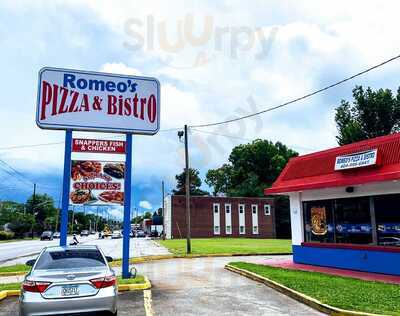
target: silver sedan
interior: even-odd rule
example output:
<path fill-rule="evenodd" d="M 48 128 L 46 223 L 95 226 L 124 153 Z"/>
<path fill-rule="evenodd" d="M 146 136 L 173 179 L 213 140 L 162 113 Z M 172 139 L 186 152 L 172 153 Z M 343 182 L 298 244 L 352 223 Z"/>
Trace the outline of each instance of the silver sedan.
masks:
<path fill-rule="evenodd" d="M 23 281 L 21 294 L 19 299 L 21 316 L 49 315 L 57 315 L 79 313 L 85 313 L 117 315 L 117 286 L 115 273 L 107 263 L 113 260 L 105 256 L 97 246 L 69 246 L 65 247 L 48 247 L 43 249 L 36 260 L 31 260 L 26 263 L 33 267 Z"/>

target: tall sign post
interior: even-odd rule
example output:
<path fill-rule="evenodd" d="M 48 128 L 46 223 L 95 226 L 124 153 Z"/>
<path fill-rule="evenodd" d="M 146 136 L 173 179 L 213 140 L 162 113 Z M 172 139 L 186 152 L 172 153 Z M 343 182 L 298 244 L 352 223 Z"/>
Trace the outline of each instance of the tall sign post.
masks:
<path fill-rule="evenodd" d="M 124 211 L 123 261 L 122 268 L 123 278 L 129 278 L 129 257 L 131 197 L 132 149 L 132 134 L 152 135 L 156 134 L 160 127 L 160 82 L 154 78 L 83 71 L 45 67 L 39 71 L 39 77 L 36 120 L 37 125 L 43 129 L 52 129 L 65 130 L 65 147 L 62 202 L 60 230 L 60 246 L 67 246 L 68 218 L 68 208 L 69 204 L 78 205 L 123 205 Z M 126 142 L 90 139 L 73 139 L 72 131 L 112 132 L 126 134 Z M 84 152 L 89 154 L 103 153 L 125 154 L 125 162 L 106 162 L 94 160 L 71 160 L 71 151 Z"/>
<path fill-rule="evenodd" d="M 131 207 L 131 194 L 125 196 L 124 210 L 123 227 L 123 258 L 127 258 L 127 260 L 123 260 L 122 265 L 122 274 L 124 278 L 129 277 L 129 259 L 130 245 L 129 247 L 130 238 L 131 224 L 130 220 L 131 216 L 130 217 Z M 125 192 L 130 191 L 131 185 L 131 173 L 132 167 L 131 169 L 132 159 L 132 134 L 126 134 L 126 159 L 125 164 L 126 168 L 125 181 Z"/>
<path fill-rule="evenodd" d="M 70 182 L 71 168 L 71 160 L 72 138 L 72 130 L 66 130 L 65 137 L 65 142 L 64 165 L 63 181 L 62 196 L 62 208 L 61 212 L 60 233 L 60 246 L 67 246 L 68 221 L 68 217 L 69 195 Z"/>

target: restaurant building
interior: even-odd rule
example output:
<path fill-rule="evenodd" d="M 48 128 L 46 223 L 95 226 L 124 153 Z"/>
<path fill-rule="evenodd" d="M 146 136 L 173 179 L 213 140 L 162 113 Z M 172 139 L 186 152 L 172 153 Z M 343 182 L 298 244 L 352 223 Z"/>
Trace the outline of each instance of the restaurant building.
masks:
<path fill-rule="evenodd" d="M 195 238 L 226 237 L 267 238 L 275 238 L 276 234 L 275 229 L 275 218 L 274 201 L 272 198 L 238 197 L 191 196 L 190 201 L 191 227 L 191 237 Z M 181 195 L 169 195 L 165 198 L 164 229 L 167 239 L 186 237 L 186 217 L 185 196 Z"/>
<path fill-rule="evenodd" d="M 293 253 L 293 262 L 298 263 L 396 275 L 400 275 L 400 134 L 393 134 L 297 157 L 290 160 L 272 187 L 265 190 L 266 195 L 282 194 L 290 196 L 290 207 Z"/>

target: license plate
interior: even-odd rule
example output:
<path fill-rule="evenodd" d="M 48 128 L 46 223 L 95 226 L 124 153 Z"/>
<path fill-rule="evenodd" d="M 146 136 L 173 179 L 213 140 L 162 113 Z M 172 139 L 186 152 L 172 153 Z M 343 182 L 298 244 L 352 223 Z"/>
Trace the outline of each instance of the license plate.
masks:
<path fill-rule="evenodd" d="M 61 295 L 64 296 L 75 296 L 79 295 L 79 291 L 78 286 L 63 286 L 61 290 Z"/>

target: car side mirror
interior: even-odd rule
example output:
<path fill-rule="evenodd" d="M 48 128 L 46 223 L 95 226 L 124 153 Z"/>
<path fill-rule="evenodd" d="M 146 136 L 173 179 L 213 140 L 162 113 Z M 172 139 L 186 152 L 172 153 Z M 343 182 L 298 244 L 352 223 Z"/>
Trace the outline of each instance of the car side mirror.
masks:
<path fill-rule="evenodd" d="M 31 267 L 35 264 L 36 260 L 37 259 L 30 259 L 32 260 L 28 260 L 26 263 L 26 265 Z"/>
<path fill-rule="evenodd" d="M 109 262 L 113 262 L 113 258 L 110 256 L 105 256 L 105 257 L 108 263 Z"/>

